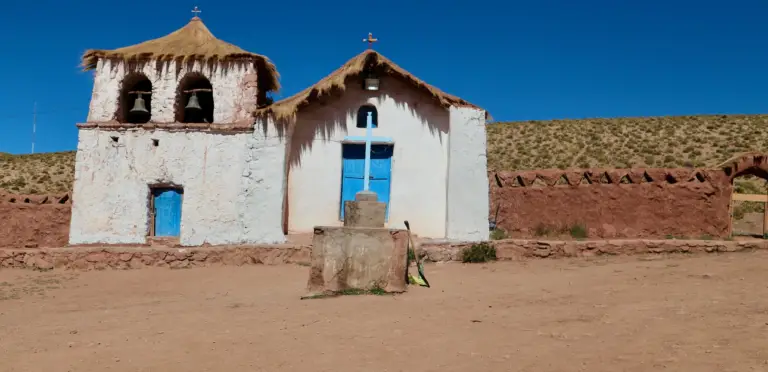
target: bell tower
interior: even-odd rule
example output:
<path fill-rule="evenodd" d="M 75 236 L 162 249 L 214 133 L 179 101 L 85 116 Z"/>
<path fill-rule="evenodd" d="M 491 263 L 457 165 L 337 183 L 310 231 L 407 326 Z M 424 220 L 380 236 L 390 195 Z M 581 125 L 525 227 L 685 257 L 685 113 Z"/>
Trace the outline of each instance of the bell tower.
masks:
<path fill-rule="evenodd" d="M 138 44 L 112 50 L 89 50 L 83 55 L 83 70 L 94 70 L 94 85 L 86 127 L 103 126 L 117 126 L 134 127 L 140 125 L 159 127 L 172 124 L 190 124 L 188 128 L 204 125 L 253 125 L 251 113 L 265 100 L 267 92 L 279 90 L 279 75 L 274 65 L 267 57 L 246 51 L 236 46 L 216 38 L 208 29 L 198 15 L 201 11 L 195 6 L 194 16 L 187 25 L 165 36 Z"/>

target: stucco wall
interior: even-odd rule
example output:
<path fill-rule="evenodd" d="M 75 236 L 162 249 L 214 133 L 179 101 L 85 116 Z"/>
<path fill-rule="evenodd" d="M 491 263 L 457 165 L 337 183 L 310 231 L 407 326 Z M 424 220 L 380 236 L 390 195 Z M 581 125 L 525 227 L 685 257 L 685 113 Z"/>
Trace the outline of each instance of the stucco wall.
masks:
<path fill-rule="evenodd" d="M 206 65 L 196 62 L 190 64 L 171 61 L 164 63 L 149 62 L 135 67 L 134 69 L 128 68 L 126 63 L 108 60 L 100 60 L 94 72 L 94 82 L 88 117 L 88 122 L 100 122 L 114 120 L 118 105 L 123 78 L 132 71 L 143 73 L 152 83 L 152 114 L 151 121 L 159 123 L 175 122 L 174 114 L 178 83 L 189 72 L 198 72 L 207 77 L 213 87 L 214 107 L 214 123 L 230 123 L 250 119 L 250 109 L 256 105 L 256 73 L 252 64 L 231 64 L 226 66 Z"/>
<path fill-rule="evenodd" d="M 580 225 L 586 228 L 590 238 L 662 238 L 669 236 L 698 238 L 703 236 L 728 237 L 730 224 L 729 207 L 732 189 L 730 178 L 722 170 L 669 169 L 594 170 L 499 172 L 491 175 L 491 219 L 496 218 L 496 211 L 498 207 L 498 227 L 515 237 L 539 237 L 568 236 L 570 227 Z"/>
<path fill-rule="evenodd" d="M 373 130 L 374 136 L 391 138 L 394 142 L 394 152 L 392 163 L 390 205 L 388 226 L 402 228 L 404 220 L 408 220 L 416 233 L 428 237 L 445 237 L 446 191 L 448 160 L 449 111 L 435 104 L 429 98 L 394 79 L 384 78 L 381 83 L 381 90 L 377 92 L 364 91 L 359 84 L 351 83 L 341 97 L 332 97 L 325 103 L 318 103 L 302 109 L 297 115 L 295 128 L 291 137 L 288 186 L 289 232 L 310 232 L 315 225 L 342 226 L 339 215 L 341 194 L 342 144 L 346 136 L 365 136 L 365 128 L 356 128 L 356 115 L 360 105 L 371 104 L 377 108 L 379 127 Z"/>
<path fill-rule="evenodd" d="M 254 133 L 223 134 L 134 130 L 124 131 L 80 130 L 76 160 L 70 244 L 107 243 L 145 243 L 148 230 L 149 185 L 164 183 L 180 185 L 184 188 L 180 241 L 182 245 L 284 242 L 280 221 L 282 210 L 283 189 L 282 185 L 285 148 L 283 140 L 271 126 L 268 130 L 258 129 Z M 160 140 L 157 147 L 153 146 L 152 139 Z M 111 137 L 118 137 L 118 143 L 114 142 Z"/>
<path fill-rule="evenodd" d="M 71 202 L 69 193 L 54 195 L 30 195 L 8 194 L 0 190 L 0 247 L 5 247 L 18 249 L 29 248 L 59 247 L 67 244 L 70 223 L 71 207 Z"/>
<path fill-rule="evenodd" d="M 449 164 L 448 173 L 447 206 L 447 230 L 446 237 L 450 239 L 470 242 L 487 240 L 489 235 L 488 220 L 488 213 L 489 209 L 487 196 L 489 191 L 487 174 L 485 110 L 468 107 L 451 107 L 450 114 Z"/>

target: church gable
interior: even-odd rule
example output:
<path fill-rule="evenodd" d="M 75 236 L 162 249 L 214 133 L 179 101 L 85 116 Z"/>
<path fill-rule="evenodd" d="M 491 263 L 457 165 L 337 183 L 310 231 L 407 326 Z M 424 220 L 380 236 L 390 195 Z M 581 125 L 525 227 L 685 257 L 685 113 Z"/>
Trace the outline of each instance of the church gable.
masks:
<path fill-rule="evenodd" d="M 434 103 L 445 108 L 453 106 L 464 106 L 477 107 L 458 97 L 446 93 L 424 82 L 373 50 L 367 50 L 350 60 L 341 67 L 314 85 L 300 92 L 295 95 L 254 111 L 255 117 L 262 117 L 271 116 L 279 120 L 291 118 L 301 109 L 313 102 L 339 95 L 350 87 L 362 89 L 366 78 L 374 77 L 383 80 L 397 80 L 429 97 Z"/>

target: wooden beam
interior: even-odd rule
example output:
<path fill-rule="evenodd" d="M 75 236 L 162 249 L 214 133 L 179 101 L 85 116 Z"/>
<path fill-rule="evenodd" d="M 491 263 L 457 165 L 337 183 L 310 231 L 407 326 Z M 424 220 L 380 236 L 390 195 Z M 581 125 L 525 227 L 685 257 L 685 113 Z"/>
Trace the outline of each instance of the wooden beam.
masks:
<path fill-rule="evenodd" d="M 746 194 L 739 194 L 736 193 L 732 194 L 732 200 L 737 201 L 744 201 L 757 202 L 768 203 L 768 195 Z"/>

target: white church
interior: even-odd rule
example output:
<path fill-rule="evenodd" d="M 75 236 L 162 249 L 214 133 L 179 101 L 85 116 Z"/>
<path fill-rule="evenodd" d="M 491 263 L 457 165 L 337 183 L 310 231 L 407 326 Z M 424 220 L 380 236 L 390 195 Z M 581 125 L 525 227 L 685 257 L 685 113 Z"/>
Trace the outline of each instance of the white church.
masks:
<path fill-rule="evenodd" d="M 419 237 L 460 241 L 480 241 L 488 239 L 488 182 L 486 166 L 486 111 L 423 82 L 373 50 L 363 52 L 314 85 L 289 98 L 270 103 L 267 93 L 279 91 L 279 73 L 268 57 L 248 52 L 214 37 L 197 15 L 184 27 L 164 37 L 113 50 L 88 50 L 83 57 L 84 70 L 93 70 L 94 84 L 87 121 L 79 125 L 70 238 L 70 244 L 146 244 L 155 239 L 177 239 L 182 246 L 283 243 L 292 234 L 312 233 L 314 226 L 340 226 L 343 222 L 343 203 L 363 189 L 365 142 L 371 140 L 369 186 L 387 206 L 387 227 L 402 228 L 406 219 Z M 371 136 L 366 136 L 370 116 Z"/>

